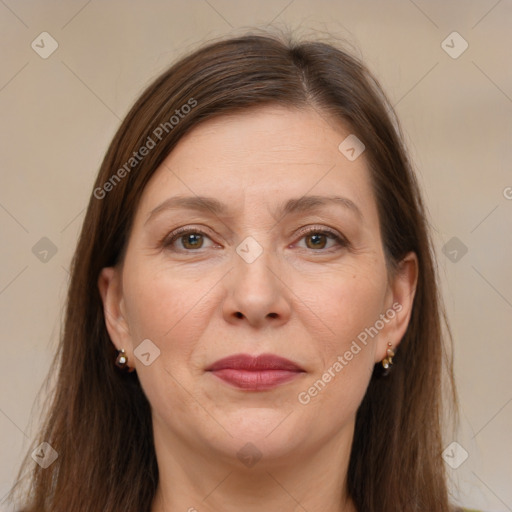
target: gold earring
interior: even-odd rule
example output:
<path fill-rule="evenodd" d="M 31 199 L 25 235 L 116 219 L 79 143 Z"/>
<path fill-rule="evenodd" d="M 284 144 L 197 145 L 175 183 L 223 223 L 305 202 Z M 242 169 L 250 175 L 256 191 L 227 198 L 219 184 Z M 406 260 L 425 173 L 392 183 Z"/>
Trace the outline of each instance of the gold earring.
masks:
<path fill-rule="evenodd" d="M 130 372 L 134 371 L 135 369 L 128 366 L 128 358 L 124 350 L 125 349 L 117 350 L 118 354 L 115 363 L 119 368 L 125 371 Z"/>
<path fill-rule="evenodd" d="M 393 365 L 393 358 L 395 355 L 395 353 L 392 348 L 392 344 L 388 341 L 388 348 L 386 353 L 387 355 L 386 356 L 381 362 L 384 371 L 384 375 L 387 375 L 391 369 Z"/>

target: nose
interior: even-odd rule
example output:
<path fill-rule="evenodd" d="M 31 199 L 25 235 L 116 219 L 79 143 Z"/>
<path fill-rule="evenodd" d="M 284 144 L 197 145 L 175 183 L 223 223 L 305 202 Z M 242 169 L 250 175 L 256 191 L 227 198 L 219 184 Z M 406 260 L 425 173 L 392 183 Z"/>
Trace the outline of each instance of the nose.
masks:
<path fill-rule="evenodd" d="M 268 326 L 276 327 L 289 321 L 291 309 L 290 300 L 291 292 L 276 264 L 275 259 L 269 250 L 265 249 L 257 259 L 249 263 L 235 253 L 233 260 L 233 268 L 224 279 L 227 290 L 226 296 L 223 306 L 223 314 L 226 321 L 235 324 L 245 322 L 254 327 L 261 328 Z"/>

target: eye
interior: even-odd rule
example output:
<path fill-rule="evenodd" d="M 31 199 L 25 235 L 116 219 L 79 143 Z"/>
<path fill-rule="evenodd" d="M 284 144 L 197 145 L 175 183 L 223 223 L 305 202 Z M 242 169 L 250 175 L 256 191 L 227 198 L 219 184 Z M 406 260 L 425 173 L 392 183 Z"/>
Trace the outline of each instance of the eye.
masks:
<path fill-rule="evenodd" d="M 163 246 L 172 250 L 191 252 L 191 251 L 204 248 L 204 242 L 206 239 L 210 240 L 209 236 L 202 230 L 195 228 L 179 228 L 170 234 L 162 243 Z M 180 242 L 181 247 L 173 247 L 176 242 Z"/>
<path fill-rule="evenodd" d="M 184 227 L 176 230 L 167 236 L 161 241 L 161 245 L 171 250 L 179 252 L 192 252 L 210 247 L 203 244 L 208 240 L 213 243 L 207 233 L 201 229 L 189 227 Z M 306 249 L 311 249 L 317 252 L 330 252 L 335 249 L 349 246 L 349 243 L 343 236 L 332 230 L 324 228 L 313 227 L 302 231 L 300 240 L 305 240 L 306 245 Z M 179 241 L 179 246 L 175 245 Z M 327 245 L 331 242 L 330 246 Z"/>
<path fill-rule="evenodd" d="M 326 249 L 326 246 L 330 240 L 333 244 L 327 248 L 327 253 L 331 249 L 338 247 L 346 247 L 349 245 L 347 240 L 345 238 L 334 231 L 324 228 L 317 228 L 313 227 L 306 230 L 301 233 L 302 237 L 305 241 L 307 249 L 312 249 L 316 251 Z"/>

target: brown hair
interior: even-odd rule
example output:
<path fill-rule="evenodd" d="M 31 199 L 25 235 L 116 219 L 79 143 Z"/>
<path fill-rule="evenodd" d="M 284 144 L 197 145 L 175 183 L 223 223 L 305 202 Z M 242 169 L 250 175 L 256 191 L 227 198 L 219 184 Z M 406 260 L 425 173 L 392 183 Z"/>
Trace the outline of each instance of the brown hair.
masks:
<path fill-rule="evenodd" d="M 380 218 L 383 244 L 391 273 L 408 251 L 415 251 L 419 260 L 419 277 L 410 323 L 396 356 L 392 373 L 384 379 L 374 373 L 357 415 L 348 476 L 348 490 L 360 512 L 428 511 L 445 512 L 450 510 L 442 453 L 442 369 L 446 369 L 454 404 L 456 400 L 451 363 L 444 367 L 443 319 L 433 255 L 419 189 L 403 144 L 400 126 L 382 89 L 363 64 L 356 58 L 330 44 L 315 41 L 295 42 L 268 34 L 237 37 L 211 43 L 186 56 L 157 78 L 136 102 L 120 126 L 104 158 L 90 200 L 72 266 L 65 321 L 53 368 L 59 373 L 47 417 L 36 445 L 45 440 L 58 452 L 58 459 L 45 470 L 27 458 L 23 467 L 31 470 L 29 497 L 23 507 L 25 512 L 113 511 L 140 512 L 149 511 L 159 479 L 153 442 L 150 408 L 135 373 L 123 374 L 113 365 L 116 352 L 107 332 L 97 281 L 102 268 L 117 264 L 123 255 L 139 199 L 148 179 L 185 134 L 207 119 L 259 105 L 276 104 L 299 108 L 313 106 L 340 119 L 364 143 Z M 156 144 L 142 159 L 131 160 L 150 139 Z M 157 141 L 155 133 L 158 126 L 166 134 Z"/>

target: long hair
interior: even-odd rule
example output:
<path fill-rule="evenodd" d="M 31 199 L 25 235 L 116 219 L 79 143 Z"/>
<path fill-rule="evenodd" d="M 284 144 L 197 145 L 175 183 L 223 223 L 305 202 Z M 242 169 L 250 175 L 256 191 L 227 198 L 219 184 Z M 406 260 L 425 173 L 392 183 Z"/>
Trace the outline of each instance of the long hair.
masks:
<path fill-rule="evenodd" d="M 179 60 L 147 88 L 126 116 L 108 148 L 96 180 L 70 270 L 71 276 L 59 348 L 51 370 L 58 375 L 42 430 L 34 445 L 47 441 L 59 456 L 46 470 L 27 457 L 20 472 L 31 471 L 21 508 L 26 512 L 149 512 L 158 482 L 158 470 L 153 442 L 150 408 L 135 372 L 123 375 L 113 364 L 116 353 L 105 326 L 103 307 L 97 284 L 101 268 L 114 265 L 122 259 L 136 209 L 145 185 L 181 138 L 205 120 L 233 112 L 269 104 L 301 108 L 312 107 L 340 119 L 367 146 L 365 151 L 379 214 L 382 239 L 390 273 L 407 252 L 414 251 L 419 259 L 419 277 L 409 326 L 400 344 L 391 375 L 380 379 L 375 371 L 357 415 L 348 473 L 348 490 L 360 512 L 449 512 L 450 508 L 442 453 L 442 379 L 445 369 L 452 392 L 449 396 L 456 403 L 451 363 L 446 364 L 445 339 L 450 340 L 440 299 L 434 260 L 424 205 L 403 141 L 400 125 L 381 87 L 359 59 L 333 45 L 317 41 L 297 41 L 269 34 L 251 34 L 210 43 Z"/>

